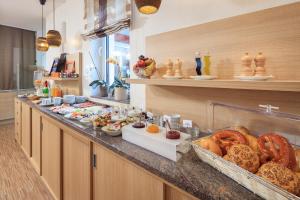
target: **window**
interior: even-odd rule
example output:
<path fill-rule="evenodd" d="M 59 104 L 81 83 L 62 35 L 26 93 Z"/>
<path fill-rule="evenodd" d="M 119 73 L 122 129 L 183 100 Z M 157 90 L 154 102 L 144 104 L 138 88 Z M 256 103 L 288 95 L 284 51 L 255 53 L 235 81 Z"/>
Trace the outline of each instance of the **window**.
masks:
<path fill-rule="evenodd" d="M 129 64 L 130 59 L 129 50 L 129 29 L 125 29 L 118 32 L 116 33 L 109 36 L 108 35 L 107 41 L 108 39 L 107 49 L 108 53 L 108 57 L 111 57 L 117 59 L 118 63 L 119 63 L 121 76 L 123 78 L 128 78 L 130 73 L 130 68 Z M 112 84 L 114 77 L 118 75 L 119 71 L 119 69 L 112 64 L 108 64 L 108 79 L 109 84 Z"/>
<path fill-rule="evenodd" d="M 102 38 L 94 39 L 90 41 L 90 52 L 100 75 L 100 78 L 106 81 L 109 86 L 114 82 L 114 77 L 119 75 L 119 69 L 122 78 L 129 78 L 130 72 L 130 54 L 129 33 L 129 29 L 123 29 L 123 30 Z M 114 58 L 119 63 L 120 69 L 115 65 L 108 63 L 107 60 L 110 58 Z M 94 80 L 98 79 L 97 74 L 92 72 L 89 79 Z M 91 95 L 96 95 L 98 89 L 94 89 Z"/>
<path fill-rule="evenodd" d="M 0 90 L 7 90 L 26 89 L 33 88 L 33 72 L 35 69 L 36 50 L 35 49 L 35 32 L 17 28 L 0 25 L 0 82 Z"/>

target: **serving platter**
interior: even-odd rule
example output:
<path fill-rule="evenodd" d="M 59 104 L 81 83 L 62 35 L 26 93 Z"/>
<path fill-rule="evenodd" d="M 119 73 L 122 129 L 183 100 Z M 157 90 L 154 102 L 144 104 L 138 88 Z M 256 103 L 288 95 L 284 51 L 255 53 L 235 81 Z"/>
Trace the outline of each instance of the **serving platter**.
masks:
<path fill-rule="evenodd" d="M 176 80 L 184 78 L 181 76 L 172 76 L 164 75 L 163 78 L 169 80 Z"/>
<path fill-rule="evenodd" d="M 243 81 L 265 81 L 274 77 L 271 75 L 269 76 L 235 76 L 235 78 Z"/>
<path fill-rule="evenodd" d="M 203 75 L 199 76 L 190 76 L 191 79 L 198 80 L 212 80 L 217 78 L 217 76 L 207 75 Z"/>
<path fill-rule="evenodd" d="M 105 126 L 101 128 L 102 131 L 107 134 L 114 137 L 118 136 L 122 134 L 122 130 L 121 129 L 113 131 L 108 129 L 110 128 L 107 126 Z"/>
<path fill-rule="evenodd" d="M 131 124 L 123 127 L 122 130 L 122 138 L 127 141 L 134 144 L 167 158 L 174 161 L 178 161 L 181 157 L 181 153 L 186 153 L 191 149 L 190 141 L 191 135 L 184 133 L 180 132 L 180 139 L 166 139 L 166 129 L 162 127 L 159 127 L 159 133 L 154 134 L 146 131 L 146 128 L 142 128 L 138 129 L 137 128 L 133 128 Z"/>

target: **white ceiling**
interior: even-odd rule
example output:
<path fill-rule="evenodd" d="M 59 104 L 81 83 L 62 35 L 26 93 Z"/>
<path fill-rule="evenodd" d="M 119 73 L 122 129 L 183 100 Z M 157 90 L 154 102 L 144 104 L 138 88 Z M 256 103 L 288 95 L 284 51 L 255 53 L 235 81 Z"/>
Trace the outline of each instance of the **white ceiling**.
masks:
<path fill-rule="evenodd" d="M 41 30 L 41 6 L 39 2 L 39 0 L 0 0 L 0 24 L 26 29 L 37 31 Z M 44 16 L 45 16 L 51 12 L 52 12 L 52 8 L 53 0 L 47 0 L 45 5 L 44 8 Z M 67 0 L 55 0 L 55 3 L 56 7 L 60 6 L 60 5 L 66 1 Z"/>

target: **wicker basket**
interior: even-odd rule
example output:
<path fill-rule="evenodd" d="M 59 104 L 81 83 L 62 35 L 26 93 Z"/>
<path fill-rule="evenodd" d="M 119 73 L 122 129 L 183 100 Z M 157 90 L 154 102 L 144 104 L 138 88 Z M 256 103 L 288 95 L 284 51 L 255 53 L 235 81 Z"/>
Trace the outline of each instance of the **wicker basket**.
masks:
<path fill-rule="evenodd" d="M 192 141 L 192 145 L 199 158 L 203 161 L 207 163 L 222 173 L 231 178 L 248 189 L 261 197 L 265 199 L 272 200 L 291 200 L 293 199 L 300 200 L 300 198 L 295 195 L 288 192 L 275 185 L 265 181 L 265 180 L 258 176 L 238 166 L 207 150 L 202 148 L 193 142 Z"/>

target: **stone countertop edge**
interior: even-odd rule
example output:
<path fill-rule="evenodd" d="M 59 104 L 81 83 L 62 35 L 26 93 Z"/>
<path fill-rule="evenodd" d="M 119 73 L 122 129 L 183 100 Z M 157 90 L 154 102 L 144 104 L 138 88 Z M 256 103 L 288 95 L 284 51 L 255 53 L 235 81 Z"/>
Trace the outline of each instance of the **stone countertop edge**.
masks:
<path fill-rule="evenodd" d="M 187 153 L 183 155 L 181 159 L 177 162 L 172 161 L 159 155 L 128 142 L 122 139 L 122 137 L 112 137 L 98 131 L 93 130 L 93 128 L 88 128 L 84 129 L 74 125 L 74 123 L 60 115 L 53 113 L 46 107 L 41 107 L 24 98 L 19 98 L 21 101 L 26 103 L 50 117 L 71 128 L 84 136 L 88 137 L 94 142 L 104 146 L 114 152 L 148 171 L 169 183 L 192 195 L 193 196 L 202 200 L 217 199 L 241 199 L 246 200 L 263 199 L 233 180 L 199 159 L 193 149 L 192 149 Z"/>

